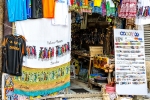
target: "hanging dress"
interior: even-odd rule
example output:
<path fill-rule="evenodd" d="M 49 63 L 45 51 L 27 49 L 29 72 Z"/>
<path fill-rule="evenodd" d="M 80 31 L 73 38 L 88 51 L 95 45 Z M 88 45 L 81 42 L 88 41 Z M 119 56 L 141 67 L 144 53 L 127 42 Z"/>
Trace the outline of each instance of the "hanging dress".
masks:
<path fill-rule="evenodd" d="M 136 16 L 137 10 L 136 12 L 137 8 L 137 0 L 122 0 L 121 9 L 120 10 L 119 17 L 124 18 L 129 18 L 127 19 L 131 18 L 135 18 Z"/>
<path fill-rule="evenodd" d="M 135 20 L 135 24 L 138 25 L 150 24 L 150 6 L 149 8 L 150 4 L 150 0 L 138 0 L 137 6 L 138 4 L 137 11 L 137 16 Z"/>
<path fill-rule="evenodd" d="M 137 17 L 146 17 L 150 16 L 150 6 L 149 8 L 150 4 L 150 0 L 138 0 L 138 10 Z"/>

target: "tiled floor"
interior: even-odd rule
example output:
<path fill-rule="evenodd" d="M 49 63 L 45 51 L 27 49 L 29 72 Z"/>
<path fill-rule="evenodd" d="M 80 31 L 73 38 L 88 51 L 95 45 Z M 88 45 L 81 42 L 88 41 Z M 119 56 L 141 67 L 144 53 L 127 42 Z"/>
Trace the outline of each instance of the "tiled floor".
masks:
<path fill-rule="evenodd" d="M 92 89 L 88 88 L 88 84 L 80 81 L 81 80 L 76 79 L 72 79 L 74 80 L 71 80 L 71 86 L 69 88 L 69 93 L 76 93 L 70 89 L 74 89 L 83 88 L 91 93 L 95 93 L 100 92 L 100 88 L 97 87 Z"/>

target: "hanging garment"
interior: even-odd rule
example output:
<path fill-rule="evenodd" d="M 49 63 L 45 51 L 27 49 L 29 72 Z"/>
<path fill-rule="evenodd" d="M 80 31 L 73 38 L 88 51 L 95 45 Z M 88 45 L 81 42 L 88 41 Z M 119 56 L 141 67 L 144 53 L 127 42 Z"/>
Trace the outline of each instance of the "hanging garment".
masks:
<path fill-rule="evenodd" d="M 8 12 L 9 22 L 13 22 L 22 20 L 26 20 L 27 18 L 26 4 L 26 0 L 7 0 L 7 6 Z"/>
<path fill-rule="evenodd" d="M 27 6 L 26 4 L 27 8 L 27 18 L 31 18 L 31 0 L 27 0 L 27 4 L 26 2 Z"/>
<path fill-rule="evenodd" d="M 150 16 L 150 9 L 149 4 L 150 6 L 150 0 L 143 0 L 145 1 L 141 0 L 138 0 L 138 4 L 137 2 L 138 8 L 138 12 L 137 17 L 146 17 Z"/>
<path fill-rule="evenodd" d="M 83 13 L 83 19 L 81 23 L 80 29 L 86 29 L 87 27 L 87 13 Z"/>
<path fill-rule="evenodd" d="M 115 6 L 112 0 L 106 0 L 106 12 L 107 16 L 115 16 Z"/>
<path fill-rule="evenodd" d="M 55 0 L 42 0 L 43 6 L 43 17 L 46 18 L 54 18 L 55 6 Z"/>
<path fill-rule="evenodd" d="M 137 0 L 122 0 L 121 9 L 120 10 L 119 17 L 124 18 L 135 18 L 136 16 L 137 11 L 136 13 L 137 7 Z"/>
<path fill-rule="evenodd" d="M 22 36 L 7 35 L 7 37 L 6 35 L 2 44 L 3 46 L 3 61 L 2 72 L 17 76 L 21 76 L 22 74 L 22 70 L 23 56 L 27 55 L 26 54 L 26 45 L 25 38 Z"/>
<path fill-rule="evenodd" d="M 92 9 L 92 13 L 95 13 L 102 14 L 102 5 L 99 6 L 101 7 L 95 6 L 94 7 L 94 2 L 92 1 L 90 1 L 89 4 Z"/>
<path fill-rule="evenodd" d="M 31 0 L 31 18 L 43 18 L 43 11 L 42 0 Z"/>
<path fill-rule="evenodd" d="M 60 50 L 59 54 L 59 58 L 55 55 L 59 53 L 56 53 L 57 49 L 58 51 L 57 47 L 68 46 L 69 46 L 70 49 L 70 45 L 71 23 L 71 14 L 69 14 L 68 21 L 68 26 L 64 27 L 62 26 L 55 26 L 51 24 L 51 19 L 44 18 L 40 19 L 32 20 L 20 21 L 16 22 L 16 29 L 17 33 L 21 34 L 21 35 L 25 36 L 27 41 L 26 44 L 27 55 L 24 59 L 23 65 L 32 68 L 49 68 L 61 65 L 62 64 L 70 61 L 70 50 L 67 50 L 65 47 L 65 54 Z"/>
<path fill-rule="evenodd" d="M 94 6 L 100 7 L 102 2 L 102 0 L 94 0 Z"/>
<path fill-rule="evenodd" d="M 138 13 L 136 18 L 135 21 L 136 26 L 137 25 L 141 25 L 150 24 L 150 17 L 149 19 L 150 13 L 150 9 L 149 4 L 150 6 L 150 0 L 138 0 L 138 12 L 136 13 Z"/>
<path fill-rule="evenodd" d="M 52 19 L 52 24 L 55 25 L 68 25 L 68 6 L 67 2 L 69 1 L 66 0 L 59 0 L 56 2 L 55 9 L 55 17 L 56 18 Z"/>
<path fill-rule="evenodd" d="M 105 16 L 106 14 L 106 3 L 104 1 L 102 4 L 102 15 Z"/>
<path fill-rule="evenodd" d="M 84 0 L 84 6 L 88 6 L 88 0 Z"/>

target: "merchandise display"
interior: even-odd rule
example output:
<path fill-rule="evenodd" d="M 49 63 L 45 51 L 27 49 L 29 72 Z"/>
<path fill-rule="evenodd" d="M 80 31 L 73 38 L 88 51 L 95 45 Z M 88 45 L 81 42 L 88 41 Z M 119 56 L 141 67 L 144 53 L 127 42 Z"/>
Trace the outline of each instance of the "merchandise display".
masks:
<path fill-rule="evenodd" d="M 31 18 L 31 0 L 27 0 L 26 4 L 27 12 L 27 18 Z"/>
<path fill-rule="evenodd" d="M 55 4 L 55 10 L 54 19 L 52 19 L 52 24 L 55 25 L 68 25 L 68 4 L 67 0 L 59 0 L 61 1 L 58 0 Z"/>
<path fill-rule="evenodd" d="M 33 23 L 32 21 L 28 20 L 24 21 L 16 22 L 16 29 L 17 33 L 19 33 L 25 36 L 27 41 L 26 43 L 27 47 L 26 46 L 27 54 L 27 55 L 24 59 L 23 65 L 30 68 L 52 68 L 56 66 L 60 66 L 62 64 L 67 63 L 70 61 L 71 45 L 70 41 L 71 39 L 70 34 L 71 36 L 70 30 L 71 32 L 69 21 L 68 22 L 68 26 L 63 26 L 65 27 L 59 26 L 57 26 L 57 27 L 51 24 L 51 19 L 37 19 L 33 21 L 35 22 Z M 53 29 L 49 29 L 50 26 Z M 67 16 L 71 17 L 70 14 Z M 67 18 L 67 20 L 70 20 L 70 19 Z M 63 34 L 61 37 L 60 34 Z M 41 35 L 41 31 L 43 32 Z M 35 24 L 36 22 L 36 26 Z M 33 38 L 34 36 L 34 40 Z M 54 33 L 56 34 L 53 34 Z"/>
<path fill-rule="evenodd" d="M 127 94 L 136 95 L 146 95 L 147 93 L 147 86 L 146 75 L 145 58 L 144 40 L 144 38 L 143 31 L 137 30 L 130 30 L 116 29 L 114 30 L 115 36 L 114 35 L 115 45 L 115 60 L 116 68 L 115 66 L 116 76 L 116 83 L 117 81 L 116 88 L 116 92 L 119 94 L 123 94 L 123 95 Z M 127 90 L 125 89 L 130 88 L 130 90 Z M 124 90 L 125 90 L 127 91 L 121 91 Z M 137 90 L 141 89 L 140 90 L 140 91 Z"/>
<path fill-rule="evenodd" d="M 43 9 L 42 0 L 32 0 L 28 2 L 32 2 L 29 4 L 31 7 L 31 18 L 43 18 Z"/>
<path fill-rule="evenodd" d="M 34 69 L 25 67 L 23 67 L 23 72 L 21 77 L 15 77 L 12 79 L 14 84 L 14 92 L 15 94 L 24 95 L 29 97 L 31 96 L 33 97 L 42 95 L 40 96 L 42 96 L 50 94 L 61 91 L 69 86 L 70 86 L 70 63 L 66 63 L 66 64 L 61 65 L 54 68 L 38 69 Z"/>
<path fill-rule="evenodd" d="M 42 0 L 43 8 L 43 17 L 46 18 L 54 18 L 55 10 L 55 0 Z"/>
<path fill-rule="evenodd" d="M 14 88 L 15 90 L 14 86 L 13 82 L 14 84 L 14 81 L 11 76 L 7 74 L 3 74 L 2 81 L 3 82 L 7 84 L 3 84 L 2 87 L 4 87 L 4 89 L 2 93 L 4 94 L 3 98 L 5 99 L 3 100 L 9 100 L 11 97 L 11 99 L 20 100 L 27 100 L 40 99 L 41 97 L 50 96 L 54 96 L 60 94 L 65 93 L 65 90 L 60 90 L 59 92 L 55 92 L 50 94 L 47 94 L 48 92 L 43 95 L 39 94 L 41 95 L 36 96 L 32 97 L 34 96 L 27 96 L 16 94 L 14 92 Z M 21 78 L 20 77 L 18 78 L 14 78 L 18 81 L 19 81 L 20 84 Z M 27 71 L 28 70 L 24 67 L 23 66 L 23 71 Z M 20 81 L 19 80 L 16 79 L 20 79 Z"/>
<path fill-rule="evenodd" d="M 53 19 L 52 23 L 55 25 L 66 25 L 67 21 L 66 23 L 67 15 L 68 11 L 66 13 L 66 10 L 73 11 L 77 12 L 81 14 L 86 13 L 91 14 L 96 13 L 105 16 L 111 17 L 111 16 L 123 18 L 136 18 L 136 15 L 140 16 L 144 14 L 144 16 L 148 16 L 148 8 L 145 8 L 144 12 L 141 12 L 141 10 L 145 2 L 140 5 L 139 4 L 139 9 L 137 12 L 137 6 L 135 6 L 139 3 L 135 0 L 134 1 L 126 0 L 128 1 L 124 0 L 97 0 L 91 1 L 85 0 L 81 1 L 75 0 L 60 0 L 56 1 L 52 0 L 29 0 L 19 1 L 7 0 L 7 7 L 9 15 L 9 21 L 12 22 L 18 21 L 20 20 L 24 20 L 32 18 L 38 19 L 36 18 L 49 18 Z M 22 11 L 17 11 L 15 10 L 15 6 L 21 10 Z M 14 4 L 19 4 L 24 6 L 20 6 Z M 128 4 L 129 1 L 129 6 Z M 12 7 L 13 5 L 13 9 Z M 145 5 L 144 7 L 146 7 Z M 20 9 L 24 9 L 22 10 Z M 14 12 L 18 12 L 16 13 Z M 23 16 L 22 14 L 23 12 Z"/>
<path fill-rule="evenodd" d="M 143 0 L 145 1 L 141 0 L 138 0 L 137 9 L 137 16 L 135 20 L 135 24 L 138 25 L 143 25 L 150 24 L 150 17 L 149 19 L 150 13 L 149 14 L 150 11 L 150 7 L 149 9 L 150 1 L 148 0 Z"/>
<path fill-rule="evenodd" d="M 1 86 L 2 92 L 2 100 L 25 100 L 44 99 L 57 98 L 57 97 L 69 99 L 73 97 L 77 97 L 81 98 L 93 96 L 98 93 L 99 98 L 109 100 L 133 99 L 138 95 L 147 95 L 147 82 L 149 85 L 147 74 L 149 65 L 146 66 L 147 54 L 149 53 L 147 48 L 150 44 L 147 44 L 148 39 L 149 25 L 146 26 L 147 30 L 145 32 L 145 26 L 139 26 L 137 25 L 150 24 L 150 0 L 91 0 L 93 1 L 85 0 L 6 0 L 5 7 L 4 23 L 1 24 L 4 26 L 4 35 L 2 43 L 2 82 Z M 7 32 L 8 27 L 12 31 Z M 143 30 L 137 30 L 141 27 Z"/>
<path fill-rule="evenodd" d="M 104 69 L 104 65 L 108 64 L 109 62 L 109 58 L 108 57 L 96 56 L 94 58 L 94 65 L 93 66 L 97 68 Z"/>
<path fill-rule="evenodd" d="M 21 76 L 22 74 L 22 68 L 23 60 L 23 56 L 26 56 L 26 41 L 24 37 L 20 35 L 18 36 L 12 35 L 9 35 L 5 36 L 5 37 L 2 44 L 3 46 L 3 61 L 2 72 L 7 73 L 11 75 L 17 76 Z"/>
<path fill-rule="evenodd" d="M 6 0 L 8 13 L 9 22 L 13 22 L 17 21 L 26 20 L 27 18 L 26 0 Z"/>
<path fill-rule="evenodd" d="M 129 18 L 127 19 L 131 18 L 135 18 L 137 13 L 137 0 L 122 0 L 122 4 L 120 10 L 119 17 L 124 18 Z"/>

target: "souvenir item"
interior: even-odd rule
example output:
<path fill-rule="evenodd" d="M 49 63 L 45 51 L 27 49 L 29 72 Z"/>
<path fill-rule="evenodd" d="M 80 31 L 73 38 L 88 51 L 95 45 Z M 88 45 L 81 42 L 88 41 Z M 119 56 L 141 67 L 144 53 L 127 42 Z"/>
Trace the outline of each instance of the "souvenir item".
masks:
<path fill-rule="evenodd" d="M 129 30 L 115 29 L 114 39 L 115 43 L 115 52 L 116 50 L 115 62 L 116 68 L 115 66 L 116 76 L 116 82 L 119 84 L 116 84 L 116 90 L 118 94 L 146 94 L 147 92 L 143 90 L 143 88 L 146 89 L 147 87 L 146 81 L 145 66 L 145 59 L 144 52 L 145 54 L 144 45 L 144 41 L 141 41 L 144 39 L 143 32 L 144 31 L 133 30 Z M 121 91 L 125 89 L 125 88 L 129 88 L 129 87 L 137 91 L 133 91 L 135 92 L 129 90 Z M 139 90 L 137 89 L 141 89 L 141 91 L 138 91 Z"/>
<path fill-rule="evenodd" d="M 9 22 L 13 22 L 22 20 L 26 20 L 27 18 L 26 0 L 6 0 L 8 13 Z"/>
<path fill-rule="evenodd" d="M 55 8 L 54 12 L 54 16 L 55 16 L 53 20 L 52 18 L 52 24 L 55 25 L 68 25 L 68 7 L 67 0 L 59 0 L 55 2 L 55 6 L 54 10 Z"/>
<path fill-rule="evenodd" d="M 24 95 L 29 97 L 30 96 L 34 97 L 35 96 L 39 96 L 39 95 L 43 96 L 57 92 L 66 88 L 69 86 L 70 86 L 70 63 L 65 63 L 65 64 L 52 68 L 42 69 L 44 68 L 38 69 L 23 67 L 23 71 L 22 76 L 18 77 L 14 77 L 12 81 L 13 81 L 14 85 L 14 92 L 15 94 Z"/>
<path fill-rule="evenodd" d="M 145 17 L 145 18 L 150 16 L 150 12 L 149 14 L 150 10 L 150 6 L 149 8 L 150 1 L 149 0 L 141 1 L 143 0 L 138 0 L 138 8 L 137 6 L 138 10 L 137 12 L 138 12 L 137 16 L 139 19 Z"/>
<path fill-rule="evenodd" d="M 2 72 L 17 76 L 21 76 L 22 74 L 22 70 L 23 56 L 26 56 L 26 41 L 24 37 L 22 35 L 18 36 L 10 35 L 6 35 L 8 36 L 5 36 L 2 44 L 3 46 L 3 58 L 4 56 L 3 61 Z"/>
<path fill-rule="evenodd" d="M 137 5 L 137 0 L 123 0 L 121 6 L 120 12 L 119 13 L 119 17 L 124 18 L 135 18 L 136 16 L 137 11 L 136 13 Z"/>
<path fill-rule="evenodd" d="M 42 0 L 43 8 L 43 17 L 46 18 L 54 18 L 55 12 L 55 0 Z"/>
<path fill-rule="evenodd" d="M 27 0 L 26 5 L 27 3 L 27 17 L 28 19 L 31 18 L 31 0 Z"/>
<path fill-rule="evenodd" d="M 31 0 L 31 18 L 43 18 L 43 9 L 42 0 Z"/>

